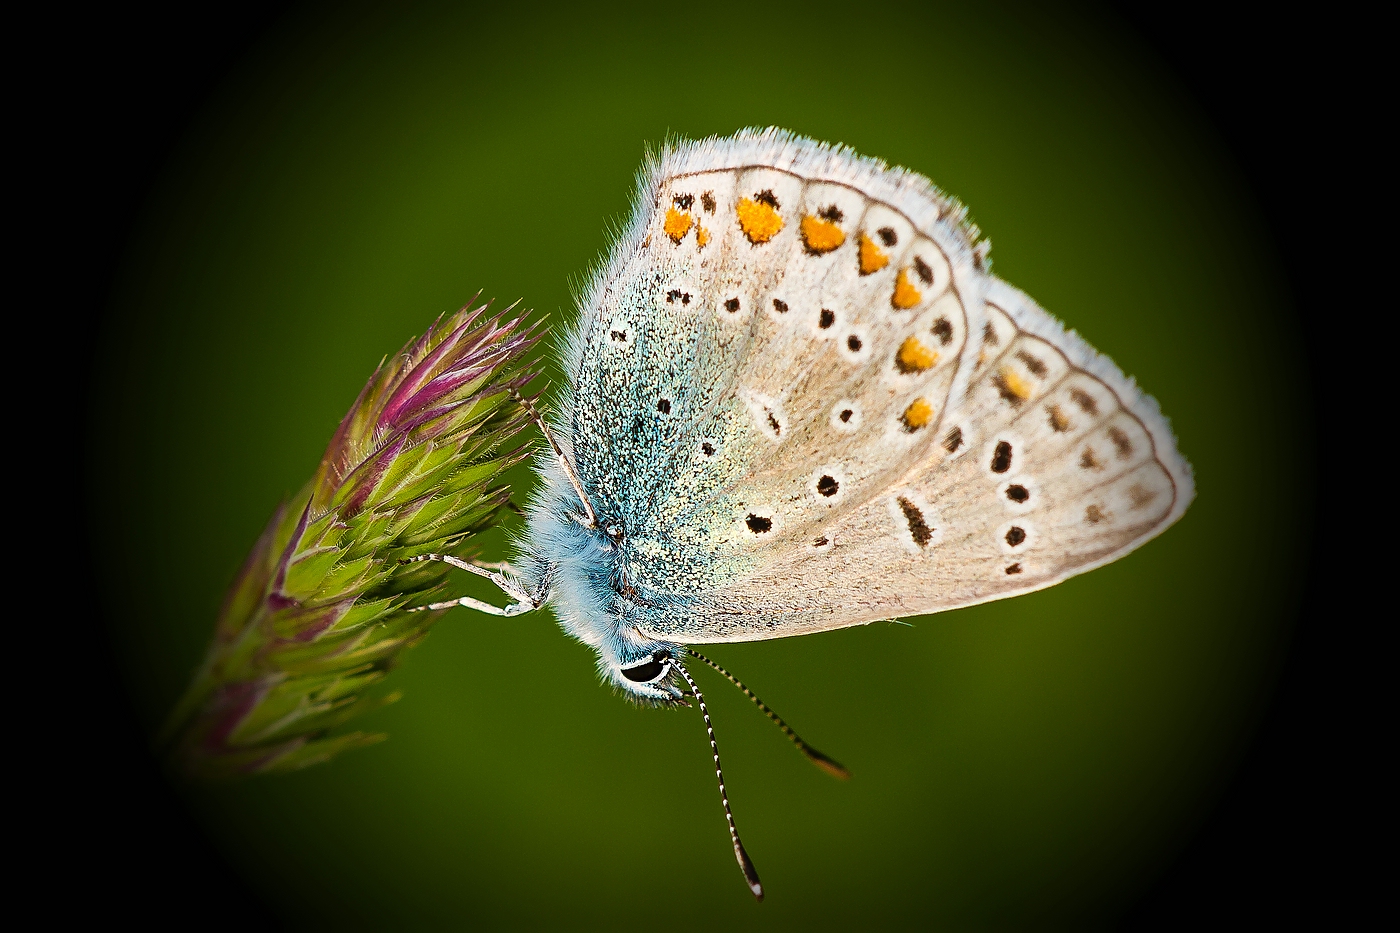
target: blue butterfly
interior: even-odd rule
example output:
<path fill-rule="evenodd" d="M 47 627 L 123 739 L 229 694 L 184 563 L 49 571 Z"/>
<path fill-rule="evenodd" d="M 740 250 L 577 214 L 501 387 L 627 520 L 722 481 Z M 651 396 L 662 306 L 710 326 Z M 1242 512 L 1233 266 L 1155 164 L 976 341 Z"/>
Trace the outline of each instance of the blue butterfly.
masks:
<path fill-rule="evenodd" d="M 986 245 L 960 205 L 917 174 L 770 128 L 668 147 L 644 167 L 632 220 L 582 298 L 579 318 L 563 339 L 564 391 L 552 421 L 535 416 L 551 447 L 537 462 L 541 479 L 513 571 L 504 573 L 449 557 L 426 555 L 488 578 L 513 600 L 503 609 L 469 597 L 423 608 L 463 606 L 507 616 L 551 605 L 564 631 L 595 649 L 602 678 L 639 703 L 671 705 L 697 700 L 708 731 L 736 858 L 755 897 L 764 891 L 734 825 L 704 696 L 684 663 L 689 657 L 711 666 L 745 692 L 812 761 L 839 777 L 846 769 L 808 745 L 732 675 L 695 650 L 694 645 L 779 638 L 960 607 L 1040 589 L 1123 556 L 1176 521 L 1194 496 L 1192 475 L 1159 408 L 1113 365 L 1017 290 L 989 274 Z"/>

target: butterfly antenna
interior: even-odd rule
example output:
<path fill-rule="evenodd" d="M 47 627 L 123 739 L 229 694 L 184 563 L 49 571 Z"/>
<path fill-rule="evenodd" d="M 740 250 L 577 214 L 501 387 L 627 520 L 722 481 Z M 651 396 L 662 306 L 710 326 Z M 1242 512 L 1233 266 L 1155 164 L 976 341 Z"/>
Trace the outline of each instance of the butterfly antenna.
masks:
<path fill-rule="evenodd" d="M 713 660 L 691 649 L 687 649 L 688 654 L 702 661 L 727 679 L 744 693 L 788 738 L 809 760 L 826 772 L 843 780 L 849 779 L 850 772 L 838 762 L 814 748 L 799 737 L 791 727 L 759 698 L 744 684 Z"/>
<path fill-rule="evenodd" d="M 687 682 L 698 703 L 706 727 L 715 765 L 722 803 L 736 858 L 743 874 L 755 898 L 761 902 L 764 896 L 763 889 L 755 868 L 740 840 L 728 800 L 715 736 L 711 720 L 702 694 L 692 677 L 680 662 L 675 660 L 675 666 Z"/>
<path fill-rule="evenodd" d="M 518 390 L 512 389 L 511 394 L 517 402 L 521 404 L 542 433 L 551 447 L 560 466 L 577 495 L 583 507 L 584 513 L 580 522 L 587 528 L 596 528 L 598 524 L 596 514 L 586 495 L 580 478 L 573 464 L 566 455 L 554 436 L 552 431 L 529 399 L 525 398 Z"/>

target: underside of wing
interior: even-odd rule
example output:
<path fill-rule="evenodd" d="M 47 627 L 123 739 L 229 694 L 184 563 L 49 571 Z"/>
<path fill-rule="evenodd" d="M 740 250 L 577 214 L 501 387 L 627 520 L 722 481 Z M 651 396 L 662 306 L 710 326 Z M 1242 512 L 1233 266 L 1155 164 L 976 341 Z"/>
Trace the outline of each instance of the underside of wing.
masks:
<path fill-rule="evenodd" d="M 1040 589 L 1117 559 L 1163 531 L 1181 516 L 1194 496 L 1193 475 L 1156 403 L 1108 361 L 1013 287 L 992 278 L 985 289 L 985 305 L 967 391 L 948 406 L 938 430 L 942 441 L 905 476 L 822 533 L 823 547 L 785 553 L 686 613 L 668 619 L 664 637 L 695 643 L 767 639 L 967 606 Z"/>
<path fill-rule="evenodd" d="M 959 206 L 920 176 L 839 149 L 771 130 L 669 148 L 645 170 L 634 220 L 589 288 L 565 355 L 570 382 L 558 427 L 600 520 L 619 531 L 608 587 L 634 601 L 634 625 L 648 637 L 684 643 L 765 639 L 971 605 L 1044 587 L 1123 555 L 1176 521 L 1194 494 L 1189 469 L 1155 403 L 1110 363 L 1021 293 L 985 271 L 985 249 Z"/>

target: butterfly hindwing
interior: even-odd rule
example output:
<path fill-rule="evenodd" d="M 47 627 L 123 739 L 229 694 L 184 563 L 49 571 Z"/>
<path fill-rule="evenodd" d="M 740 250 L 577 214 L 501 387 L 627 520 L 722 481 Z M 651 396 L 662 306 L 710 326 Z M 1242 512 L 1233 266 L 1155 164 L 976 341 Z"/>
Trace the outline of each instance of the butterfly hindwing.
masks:
<path fill-rule="evenodd" d="M 645 178 L 637 214 L 583 303 L 584 317 L 572 336 L 563 435 L 598 511 L 624 526 L 614 584 L 649 606 L 637 629 L 650 639 L 697 643 L 779 637 L 962 606 L 1037 589 L 1126 553 L 1177 519 L 1192 495 L 1190 473 L 1157 407 L 1114 367 L 1022 294 L 982 271 L 975 229 L 961 222 L 961 209 L 920 177 L 842 151 L 772 133 L 669 149 Z"/>
<path fill-rule="evenodd" d="M 1182 514 L 1194 494 L 1191 473 L 1154 401 L 1020 292 L 994 279 L 988 286 L 981 343 L 967 393 L 951 406 L 939 427 L 940 443 L 900 481 L 865 502 L 827 532 L 825 548 L 774 550 L 771 561 L 712 596 L 705 610 L 678 617 L 666 636 L 695 643 L 781 637 L 966 606 L 1036 590 L 1116 559 L 1165 529 Z"/>

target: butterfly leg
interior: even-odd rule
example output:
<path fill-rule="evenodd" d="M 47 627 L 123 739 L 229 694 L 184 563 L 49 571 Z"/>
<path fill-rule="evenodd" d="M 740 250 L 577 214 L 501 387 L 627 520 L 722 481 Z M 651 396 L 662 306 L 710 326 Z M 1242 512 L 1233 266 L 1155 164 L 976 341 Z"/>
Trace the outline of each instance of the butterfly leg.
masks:
<path fill-rule="evenodd" d="M 493 571 L 499 571 L 509 575 L 517 575 L 514 567 L 507 561 L 470 561 L 475 567 Z"/>
<path fill-rule="evenodd" d="M 405 610 L 410 612 L 439 610 L 460 607 L 471 608 L 481 612 L 493 615 L 509 617 L 531 611 L 536 607 L 526 604 L 510 604 L 504 607 L 500 607 L 466 596 L 451 600 L 414 607 Z"/>
<path fill-rule="evenodd" d="M 512 395 L 525 409 L 545 437 L 552 449 L 562 470 L 579 499 L 584 511 L 583 516 L 574 516 L 586 528 L 596 528 L 598 523 L 596 514 L 584 491 L 582 482 L 574 466 L 558 443 L 548 425 L 530 401 L 517 391 L 512 390 Z"/>
<path fill-rule="evenodd" d="M 488 579 L 514 601 L 503 608 L 466 596 L 451 600 L 411 608 L 407 611 L 439 610 L 460 606 L 499 616 L 514 616 L 539 608 L 541 601 L 527 593 L 502 574 L 449 555 L 425 554 L 402 561 L 408 563 L 435 560 Z M 498 566 L 509 567 L 502 561 Z"/>

